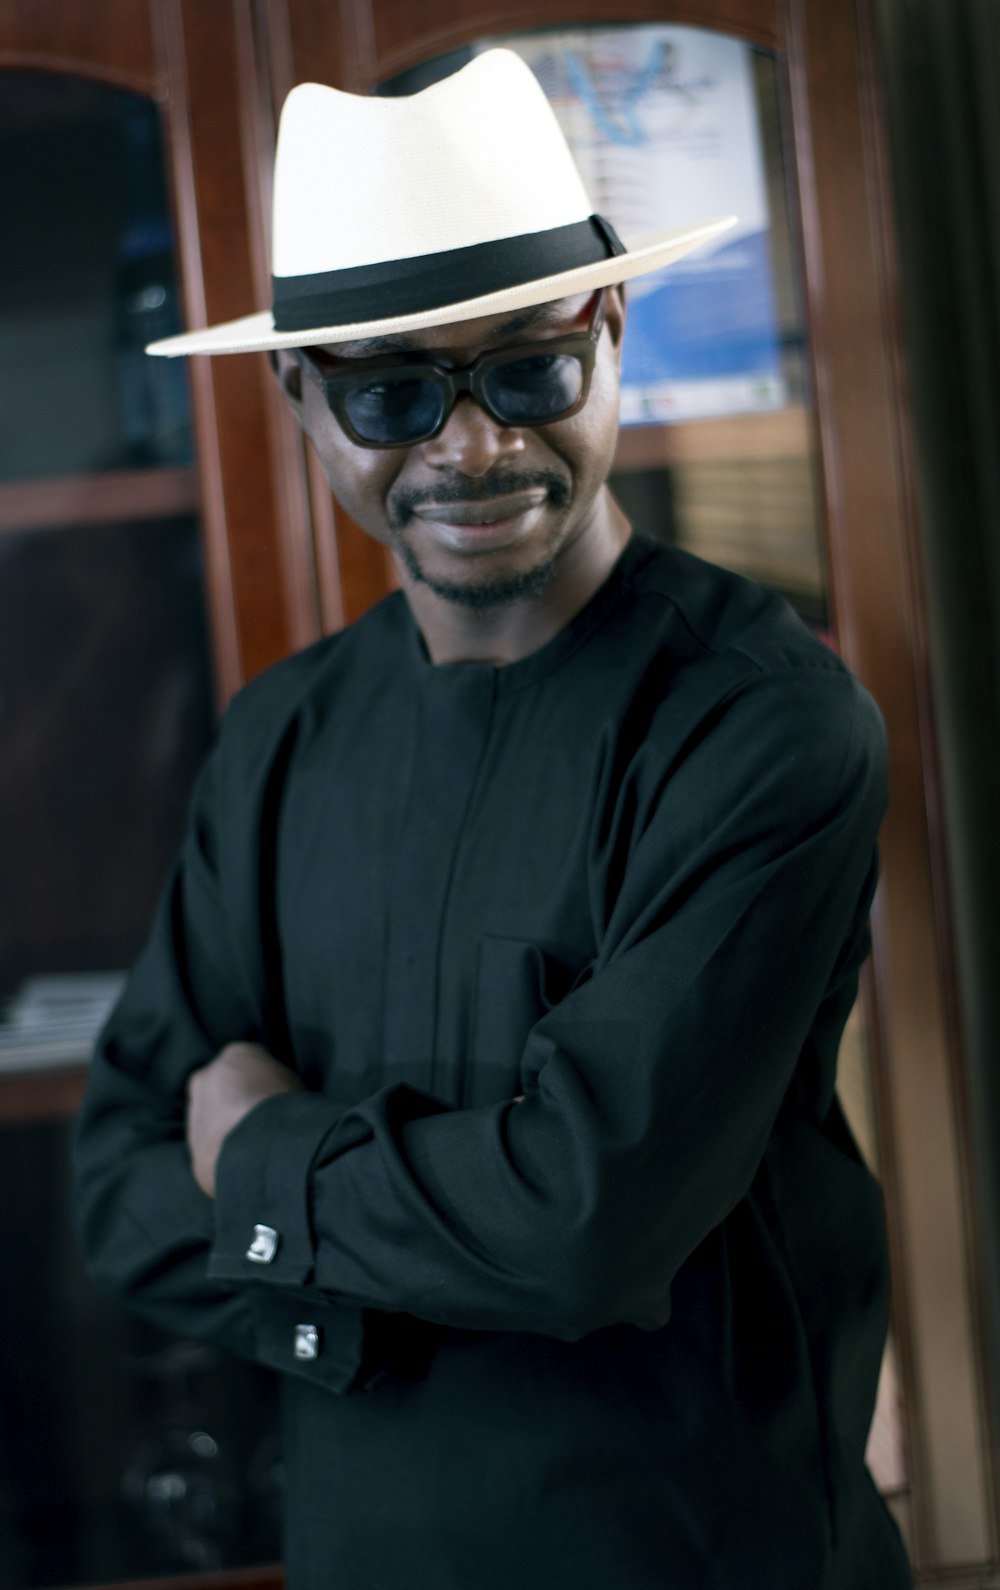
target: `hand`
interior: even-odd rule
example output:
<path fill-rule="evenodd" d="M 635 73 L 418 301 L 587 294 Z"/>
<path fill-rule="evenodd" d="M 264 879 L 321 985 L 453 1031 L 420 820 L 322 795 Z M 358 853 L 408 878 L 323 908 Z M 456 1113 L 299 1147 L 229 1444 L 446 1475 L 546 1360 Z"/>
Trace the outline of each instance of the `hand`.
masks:
<path fill-rule="evenodd" d="M 216 1166 L 225 1137 L 257 1103 L 276 1094 L 303 1090 L 298 1076 L 273 1058 L 262 1046 L 247 1042 L 229 1044 L 210 1062 L 190 1075 L 187 1086 L 188 1102 L 186 1136 L 195 1182 L 210 1197 L 214 1197 Z"/>

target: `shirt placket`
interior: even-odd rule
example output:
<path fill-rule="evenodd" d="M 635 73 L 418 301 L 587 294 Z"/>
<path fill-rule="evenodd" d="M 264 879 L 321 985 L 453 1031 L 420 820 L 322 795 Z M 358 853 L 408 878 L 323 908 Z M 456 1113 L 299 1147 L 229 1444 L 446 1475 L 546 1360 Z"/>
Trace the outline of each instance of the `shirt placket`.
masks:
<path fill-rule="evenodd" d="M 384 1082 L 406 1082 L 429 1091 L 448 1091 L 448 1081 L 436 1063 L 437 1009 L 441 944 L 455 857 L 490 733 L 494 708 L 496 670 L 483 664 L 430 666 L 422 680 L 413 774 L 390 891 L 385 962 L 382 1061 Z"/>

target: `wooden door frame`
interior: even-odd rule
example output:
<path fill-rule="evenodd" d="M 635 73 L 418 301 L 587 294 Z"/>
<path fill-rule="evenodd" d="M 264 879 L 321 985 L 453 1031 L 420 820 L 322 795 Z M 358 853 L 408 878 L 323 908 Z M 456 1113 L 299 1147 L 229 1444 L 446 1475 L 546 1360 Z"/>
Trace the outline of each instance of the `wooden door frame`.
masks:
<path fill-rule="evenodd" d="M 928 659 L 895 250 L 877 69 L 868 0 L 628 0 L 628 19 L 717 27 L 778 51 L 784 62 L 800 213 L 800 242 L 815 375 L 817 455 L 824 480 L 832 595 L 845 657 L 882 705 L 889 729 L 892 795 L 882 839 L 883 875 L 873 917 L 877 1108 L 893 1267 L 894 1311 L 905 1400 L 912 1505 L 908 1526 L 917 1577 L 983 1571 L 1000 1556 L 995 1432 L 987 1384 L 981 1244 L 976 1215 L 968 1100 L 962 1061 Z M 197 0 L 94 0 L 85 8 L 60 0 L 0 0 L 0 67 L 73 72 L 149 94 L 163 106 L 168 134 L 188 324 L 195 327 L 246 314 L 267 304 L 267 155 L 275 107 L 292 81 L 315 77 L 357 91 L 484 34 L 623 19 L 610 0 L 480 1 L 422 2 L 423 26 L 415 25 L 411 0 L 238 0 L 213 10 L 211 29 Z M 385 552 L 334 510 L 325 484 L 284 415 L 263 355 L 191 360 L 204 543 L 220 698 L 275 659 L 361 611 L 393 583 Z"/>
<path fill-rule="evenodd" d="M 881 88 L 869 3 L 832 7 L 819 0 L 784 0 L 805 275 L 816 376 L 819 459 L 823 470 L 834 601 L 845 658 L 872 691 L 886 715 L 890 749 L 890 808 L 881 835 L 882 877 L 873 918 L 876 1101 L 894 1268 L 894 1303 L 907 1417 L 913 1559 L 919 1575 L 997 1564 L 1000 1528 L 986 1347 L 982 1241 L 977 1219 L 968 1095 L 962 1059 L 944 830 L 926 634 L 918 515 Z"/>

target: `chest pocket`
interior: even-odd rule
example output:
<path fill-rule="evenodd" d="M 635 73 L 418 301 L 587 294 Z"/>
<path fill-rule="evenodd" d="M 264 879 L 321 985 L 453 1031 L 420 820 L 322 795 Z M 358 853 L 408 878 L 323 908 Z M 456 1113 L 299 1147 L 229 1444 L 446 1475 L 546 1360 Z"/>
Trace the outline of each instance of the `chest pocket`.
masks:
<path fill-rule="evenodd" d="M 589 975 L 587 955 L 573 947 L 558 943 L 543 943 L 485 934 L 480 938 L 464 1104 L 470 1108 L 523 1094 L 522 1060 L 528 1035 L 538 1021 Z"/>

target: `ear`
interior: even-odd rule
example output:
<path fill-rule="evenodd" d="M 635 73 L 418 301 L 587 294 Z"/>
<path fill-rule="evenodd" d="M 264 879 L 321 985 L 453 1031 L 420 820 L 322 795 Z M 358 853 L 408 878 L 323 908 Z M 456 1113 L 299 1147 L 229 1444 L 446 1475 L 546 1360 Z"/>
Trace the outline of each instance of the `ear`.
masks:
<path fill-rule="evenodd" d="M 622 342 L 626 318 L 625 283 L 616 283 L 608 286 L 605 290 L 605 323 L 611 343 L 616 352 L 616 357 L 620 358 Z"/>
<path fill-rule="evenodd" d="M 283 395 L 295 412 L 301 417 L 303 400 L 301 368 L 289 351 L 285 349 L 278 350 L 270 349 L 267 353 L 268 363 L 281 389 Z"/>

